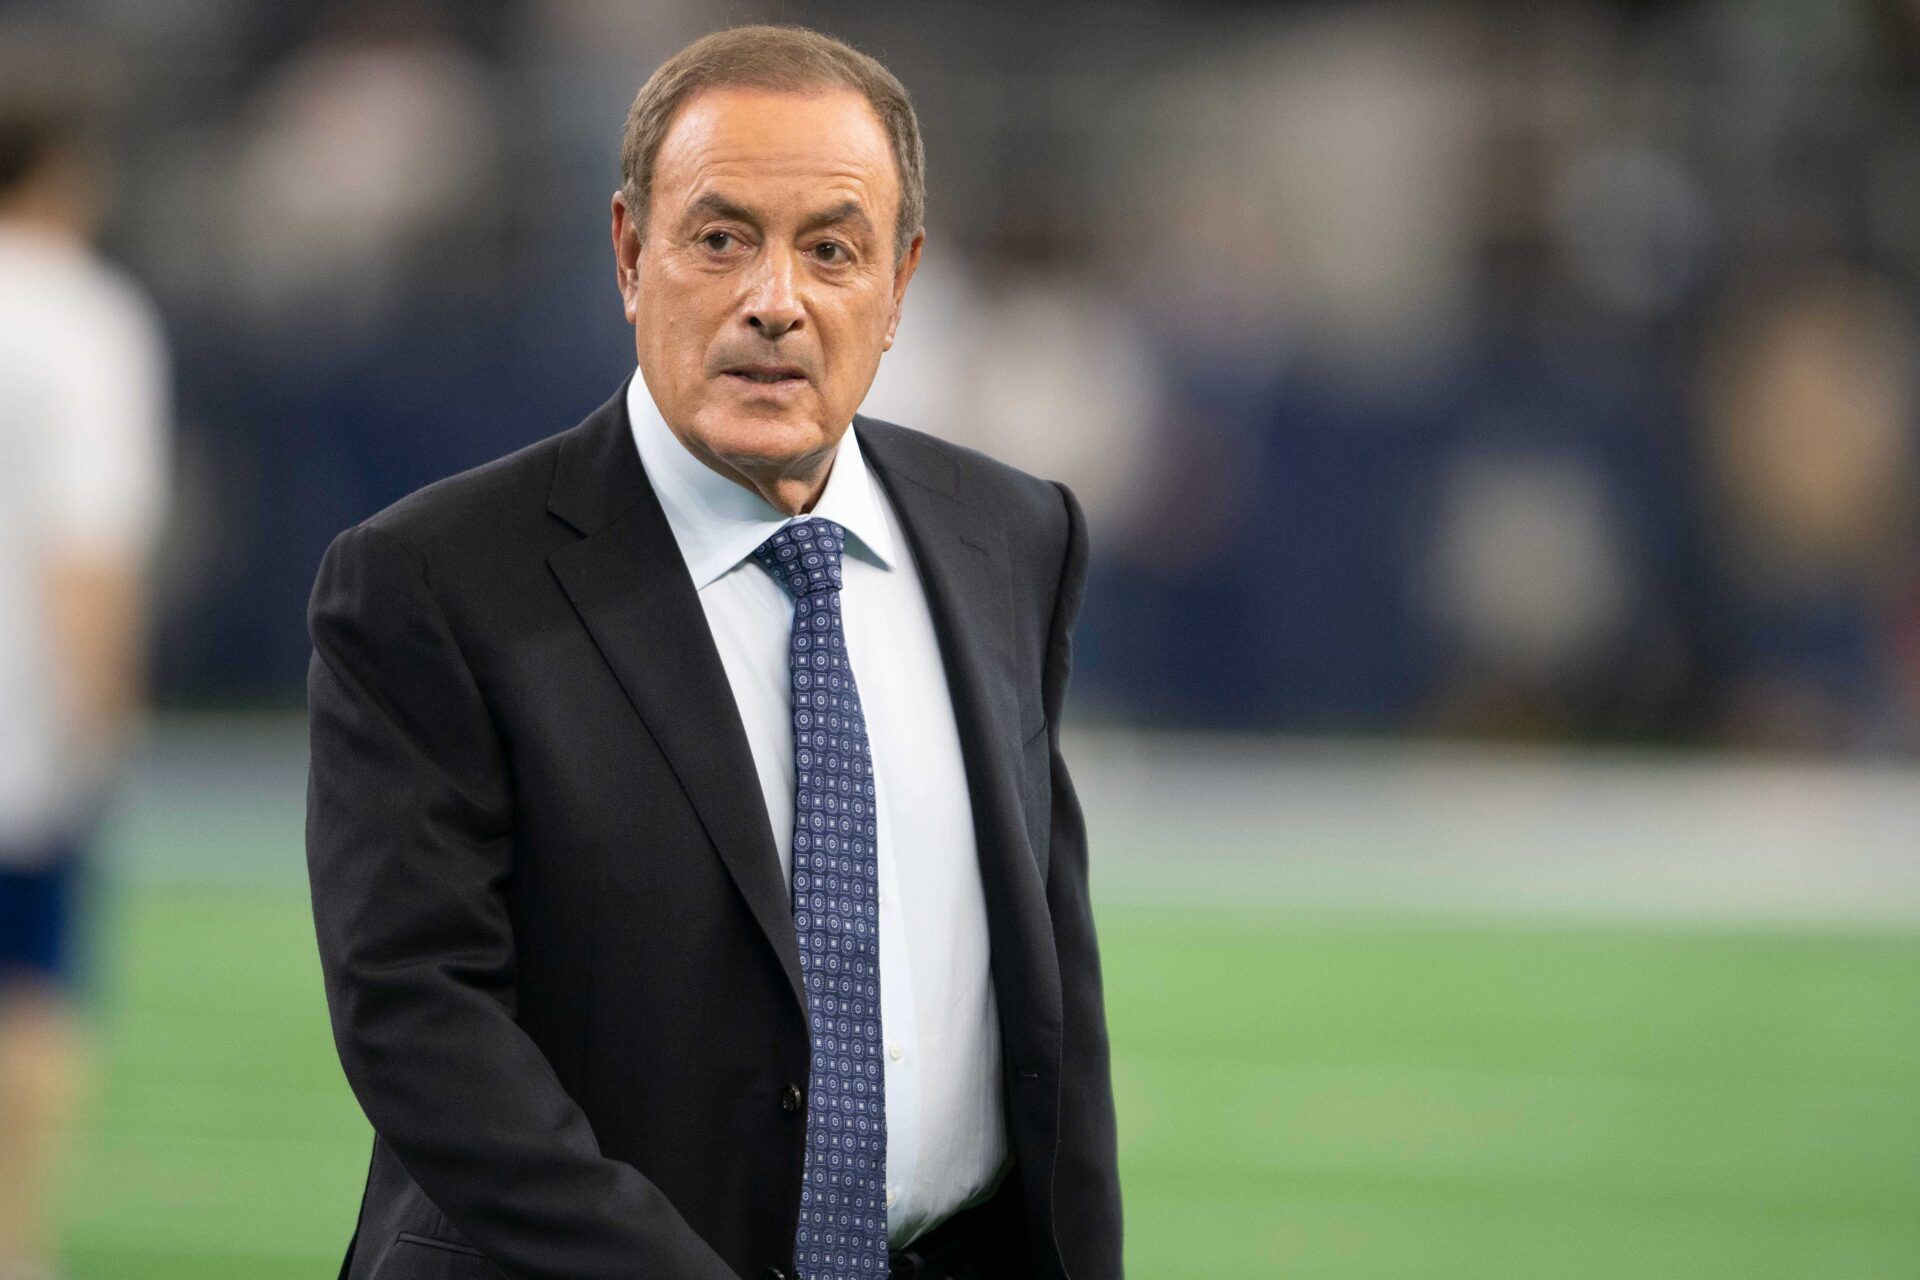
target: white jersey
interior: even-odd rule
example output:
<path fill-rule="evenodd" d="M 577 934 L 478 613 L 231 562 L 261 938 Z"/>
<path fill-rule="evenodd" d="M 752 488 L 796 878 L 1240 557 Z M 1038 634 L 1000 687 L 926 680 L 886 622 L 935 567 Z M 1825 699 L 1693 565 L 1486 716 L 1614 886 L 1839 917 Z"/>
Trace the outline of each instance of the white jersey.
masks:
<path fill-rule="evenodd" d="M 46 596 L 46 570 L 54 559 L 71 554 L 104 557 L 144 569 L 164 518 L 171 395 L 164 339 L 156 311 L 138 285 L 83 246 L 0 223 L 0 860 L 28 858 L 74 822 L 88 792 L 62 703 Z"/>

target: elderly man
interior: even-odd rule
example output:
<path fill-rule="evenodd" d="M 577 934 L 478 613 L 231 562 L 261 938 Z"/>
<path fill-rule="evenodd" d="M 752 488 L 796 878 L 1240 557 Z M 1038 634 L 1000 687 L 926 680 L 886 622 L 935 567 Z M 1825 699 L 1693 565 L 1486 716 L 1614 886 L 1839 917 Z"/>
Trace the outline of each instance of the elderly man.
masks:
<path fill-rule="evenodd" d="M 923 156 L 912 106 L 890 72 L 839 42 L 796 28 L 743 27 L 705 37 L 660 67 L 632 105 L 611 219 L 617 281 L 634 332 L 639 374 L 579 426 L 413 495 L 335 539 L 312 594 L 310 873 L 326 986 L 343 1066 L 378 1135 L 346 1277 L 678 1280 L 1121 1276 L 1120 1211 L 1107 1046 L 1081 815 L 1059 751 L 1059 720 L 1088 552 L 1072 495 L 976 454 L 855 413 L 894 334 L 922 248 Z"/>

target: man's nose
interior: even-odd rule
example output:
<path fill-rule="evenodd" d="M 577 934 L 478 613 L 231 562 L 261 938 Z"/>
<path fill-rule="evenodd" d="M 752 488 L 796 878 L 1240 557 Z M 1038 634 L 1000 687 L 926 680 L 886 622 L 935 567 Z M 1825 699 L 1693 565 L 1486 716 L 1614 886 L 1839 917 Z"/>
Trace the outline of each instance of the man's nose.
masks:
<path fill-rule="evenodd" d="M 766 338 L 775 339 L 802 324 L 804 315 L 799 296 L 798 264 L 790 250 L 772 248 L 760 257 L 746 304 L 747 323 Z"/>

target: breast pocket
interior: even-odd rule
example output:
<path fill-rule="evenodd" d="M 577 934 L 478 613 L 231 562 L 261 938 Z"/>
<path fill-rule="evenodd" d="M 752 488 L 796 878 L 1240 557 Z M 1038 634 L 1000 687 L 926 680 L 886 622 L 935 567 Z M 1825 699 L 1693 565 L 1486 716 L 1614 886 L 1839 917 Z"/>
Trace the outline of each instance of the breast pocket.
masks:
<path fill-rule="evenodd" d="M 477 1251 L 459 1243 L 403 1232 L 388 1250 L 375 1272 L 372 1280 L 504 1280 L 503 1273 Z"/>
<path fill-rule="evenodd" d="M 1046 877 L 1050 847 L 1051 824 L 1051 759 L 1049 725 L 1043 720 L 1041 727 L 1024 743 L 1021 757 L 1022 799 L 1023 814 L 1031 845 L 1043 882 Z"/>

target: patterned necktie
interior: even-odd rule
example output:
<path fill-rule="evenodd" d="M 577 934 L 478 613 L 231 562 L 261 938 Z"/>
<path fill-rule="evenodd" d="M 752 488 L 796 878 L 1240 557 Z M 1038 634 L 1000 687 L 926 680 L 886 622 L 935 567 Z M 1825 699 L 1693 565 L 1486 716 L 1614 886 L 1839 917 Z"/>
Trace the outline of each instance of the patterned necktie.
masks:
<path fill-rule="evenodd" d="M 841 593 L 845 529 L 829 520 L 811 519 L 786 525 L 752 554 L 794 599 L 790 655 L 796 798 L 792 846 L 792 896 L 811 1038 L 805 1157 L 795 1258 L 801 1280 L 885 1277 L 888 1271 L 885 1183 L 886 1151 L 878 951 L 877 848 L 873 774 L 866 727 L 844 640 Z"/>

